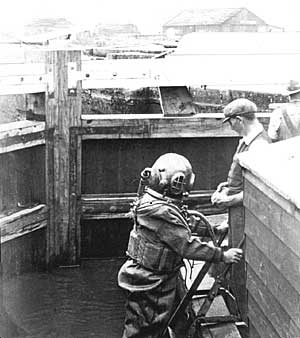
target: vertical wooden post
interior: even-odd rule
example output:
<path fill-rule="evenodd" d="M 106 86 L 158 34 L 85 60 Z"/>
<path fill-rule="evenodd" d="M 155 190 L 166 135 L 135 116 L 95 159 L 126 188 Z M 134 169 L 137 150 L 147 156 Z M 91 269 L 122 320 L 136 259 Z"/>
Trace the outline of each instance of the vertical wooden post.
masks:
<path fill-rule="evenodd" d="M 246 272 L 245 259 L 243 258 L 241 262 L 233 266 L 231 272 L 231 279 L 230 283 L 237 301 L 238 306 L 242 316 L 242 320 L 247 323 L 247 302 L 246 279 Z M 229 245 L 232 247 L 237 247 L 243 238 L 244 236 L 245 223 L 244 210 L 244 206 L 238 206 L 229 208 L 229 227 L 230 231 L 229 236 Z"/>
<path fill-rule="evenodd" d="M 59 50 L 48 52 L 46 58 L 46 70 L 49 75 L 48 89 L 46 95 L 46 127 L 48 132 L 48 136 L 46 142 L 46 187 L 47 203 L 49 207 L 49 224 L 47 232 L 47 260 L 50 266 L 54 264 L 65 265 L 69 265 L 76 264 L 80 256 L 80 232 L 79 219 L 77 216 L 77 202 L 80 198 L 80 182 L 79 175 L 74 175 L 74 170 L 80 172 L 80 165 L 81 143 L 76 132 L 75 136 L 70 132 L 72 128 L 80 127 L 81 121 L 81 81 L 76 81 L 76 71 L 81 71 L 81 51 L 76 51 Z"/>

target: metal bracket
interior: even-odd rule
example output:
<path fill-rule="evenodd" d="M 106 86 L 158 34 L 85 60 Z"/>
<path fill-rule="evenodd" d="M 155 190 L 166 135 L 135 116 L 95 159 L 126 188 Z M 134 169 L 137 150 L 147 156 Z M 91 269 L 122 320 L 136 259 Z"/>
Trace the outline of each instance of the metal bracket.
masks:
<path fill-rule="evenodd" d="M 77 96 L 77 82 L 88 78 L 90 75 L 77 70 L 77 66 L 76 62 L 69 62 L 68 65 L 68 95 L 71 96 Z"/>
<path fill-rule="evenodd" d="M 68 62 L 68 96 L 77 96 L 77 81 L 83 80 L 89 76 L 88 74 L 83 74 L 83 72 L 79 71 L 77 71 L 77 66 L 76 62 Z M 47 77 L 47 86 L 48 94 L 49 98 L 54 98 L 54 73 L 52 68 L 50 67 L 48 70 L 46 77 Z"/>

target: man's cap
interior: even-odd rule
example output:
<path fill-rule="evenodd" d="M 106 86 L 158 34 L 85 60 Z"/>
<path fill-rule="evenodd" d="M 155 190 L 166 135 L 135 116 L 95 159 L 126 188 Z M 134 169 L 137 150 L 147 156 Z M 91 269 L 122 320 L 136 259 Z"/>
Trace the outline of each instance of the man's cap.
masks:
<path fill-rule="evenodd" d="M 289 96 L 291 96 L 300 92 L 300 86 L 298 81 L 294 80 L 290 80 L 289 83 L 289 84 L 285 92 L 284 91 L 284 95 Z"/>
<path fill-rule="evenodd" d="M 231 102 L 227 105 L 225 106 L 224 111 L 225 118 L 223 121 L 223 123 L 227 122 L 229 119 L 238 116 L 242 116 L 243 114 L 252 113 L 256 113 L 257 111 L 257 107 L 255 103 L 247 99 L 243 98 L 238 98 Z"/>
<path fill-rule="evenodd" d="M 291 96 L 300 92 L 300 87 L 297 89 L 291 90 L 287 90 L 286 94 L 287 96 Z"/>

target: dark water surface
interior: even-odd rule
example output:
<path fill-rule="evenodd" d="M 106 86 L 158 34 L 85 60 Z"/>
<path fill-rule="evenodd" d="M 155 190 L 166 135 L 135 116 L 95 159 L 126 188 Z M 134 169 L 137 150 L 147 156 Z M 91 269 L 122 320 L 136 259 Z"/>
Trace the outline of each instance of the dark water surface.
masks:
<path fill-rule="evenodd" d="M 100 259 L 98 260 L 83 260 L 81 266 L 76 268 L 60 268 L 50 273 L 34 273 L 26 274 L 4 281 L 4 306 L 11 320 L 17 327 L 27 332 L 18 337 L 59 338 L 68 338 L 72 337 L 79 338 L 91 337 L 106 338 L 121 338 L 124 313 L 124 295 L 117 285 L 117 273 L 125 259 Z"/>

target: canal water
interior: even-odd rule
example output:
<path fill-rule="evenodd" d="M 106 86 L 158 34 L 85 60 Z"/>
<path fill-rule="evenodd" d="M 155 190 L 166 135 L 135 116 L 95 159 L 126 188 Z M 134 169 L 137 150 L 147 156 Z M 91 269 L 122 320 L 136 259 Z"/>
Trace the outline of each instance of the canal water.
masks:
<path fill-rule="evenodd" d="M 126 258 L 99 258 L 97 259 L 82 259 L 80 267 L 58 268 L 49 273 L 43 272 L 24 273 L 15 277 L 5 278 L 3 282 L 3 306 L 0 310 L 0 323 L 7 326 L 6 330 L 0 329 L 0 338 L 89 338 L 93 337 L 102 338 L 118 338 L 122 337 L 125 298 L 123 292 L 117 285 L 117 276 L 119 269 Z M 189 288 L 204 262 L 195 262 L 193 270 L 189 270 L 189 264 L 186 264 L 187 270 L 183 269 L 183 275 Z M 212 225 L 220 224 L 224 219 L 224 215 L 208 216 Z M 200 287 L 207 289 L 213 281 L 207 276 Z M 126 251 L 122 246 L 121 252 Z M 103 246 L 107 249 L 104 242 Z"/>
<path fill-rule="evenodd" d="M 28 273 L 4 281 L 3 288 L 3 300 L 4 308 L 9 318 L 11 326 L 18 329 L 21 334 L 17 335 L 11 329 L 10 337 L 43 338 L 87 338 L 91 337 L 104 338 L 120 338 L 122 334 L 124 311 L 124 303 L 125 299 L 122 290 L 117 287 L 117 274 L 120 267 L 124 263 L 124 258 L 115 258 L 113 259 L 97 259 L 83 260 L 80 267 L 70 268 L 59 268 L 50 273 Z"/>

